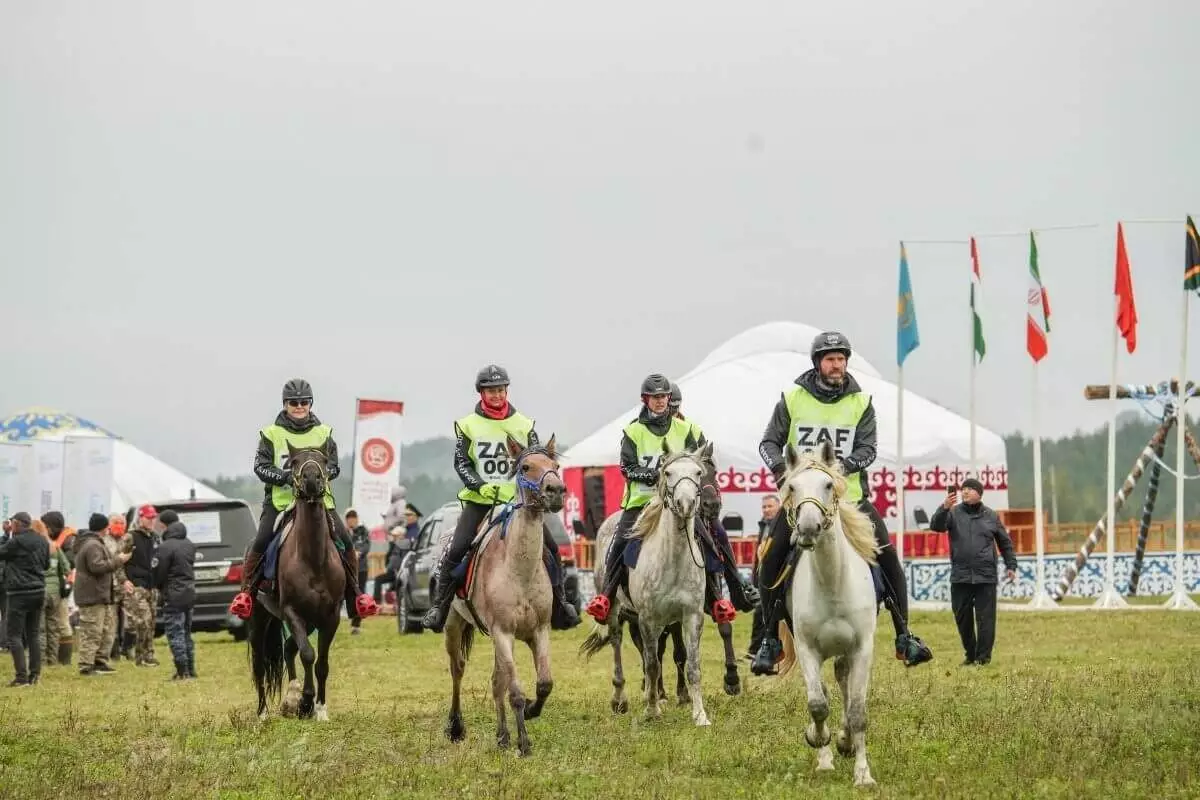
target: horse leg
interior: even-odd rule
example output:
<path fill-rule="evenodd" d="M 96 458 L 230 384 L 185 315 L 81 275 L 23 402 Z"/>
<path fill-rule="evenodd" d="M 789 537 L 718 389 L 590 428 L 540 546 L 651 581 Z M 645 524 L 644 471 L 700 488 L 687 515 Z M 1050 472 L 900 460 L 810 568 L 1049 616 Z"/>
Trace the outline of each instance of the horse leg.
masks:
<path fill-rule="evenodd" d="M 321 627 L 318 631 L 318 642 L 316 659 L 314 669 L 317 684 L 316 691 L 315 717 L 318 721 L 328 721 L 328 708 L 326 700 L 326 686 L 329 670 L 328 655 L 338 624 L 339 618 L 335 616 L 332 624 Z"/>
<path fill-rule="evenodd" d="M 299 710 L 301 687 L 296 678 L 295 658 L 298 652 L 298 648 L 293 637 L 288 637 L 284 644 L 284 655 L 288 678 L 288 685 L 281 703 L 280 714 L 285 717 L 296 717 Z"/>
<path fill-rule="evenodd" d="M 809 711 L 812 722 L 805 730 L 805 742 L 811 747 L 818 749 L 818 771 L 833 770 L 833 757 L 829 746 L 831 735 L 826 724 L 829 714 L 829 697 L 821 676 L 821 658 L 808 645 L 798 638 L 796 642 L 797 659 L 801 667 L 806 685 Z"/>
<path fill-rule="evenodd" d="M 545 703 L 552 691 L 553 687 L 550 665 L 549 636 L 549 628 L 540 628 L 536 633 L 533 641 L 530 646 L 534 657 L 536 673 L 536 699 L 525 711 L 525 720 L 537 718 L 541 713 Z"/>
<path fill-rule="evenodd" d="M 470 642 L 464 635 L 470 632 L 467 621 L 451 607 L 444 631 L 445 647 L 449 660 L 452 679 L 452 693 L 451 706 L 444 734 L 453 742 L 459 742 L 465 739 L 466 731 L 461 712 L 461 685 L 467 662 L 467 653 L 465 645 Z"/>
<path fill-rule="evenodd" d="M 836 658 L 834 664 L 834 674 L 841 695 L 843 706 L 843 717 L 842 726 L 835 737 L 835 745 L 839 754 L 843 756 L 849 756 L 853 754 L 853 747 L 850 737 L 848 722 L 848 716 L 846 712 L 849 703 L 848 678 L 850 670 L 850 661 L 848 656 L 843 655 Z"/>
<path fill-rule="evenodd" d="M 736 696 L 740 694 L 741 688 L 737 665 L 737 658 L 733 642 L 733 628 L 731 623 L 719 623 L 718 631 L 723 641 L 725 656 L 725 667 L 724 690 L 727 695 Z"/>
<path fill-rule="evenodd" d="M 695 613 L 684 621 L 682 628 L 682 634 L 685 641 L 687 662 L 687 679 L 692 707 L 692 717 L 696 726 L 706 726 L 711 725 L 703 704 L 702 694 L 699 645 L 704 619 L 703 613 Z"/>
<path fill-rule="evenodd" d="M 849 731 L 855 755 L 854 782 L 856 786 L 870 786 L 875 784 L 867 762 L 865 736 L 867 725 L 867 696 L 873 650 L 872 643 L 868 643 L 852 656 L 848 669 L 847 688 L 849 693 L 846 702 L 846 726 Z"/>
<path fill-rule="evenodd" d="M 610 638 L 613 650 L 614 667 L 612 680 L 613 692 L 611 703 L 612 711 L 617 714 L 623 714 L 628 712 L 629 706 L 628 699 L 624 691 L 625 683 L 623 668 L 622 654 L 623 624 L 618 621 L 610 624 Z"/>
<path fill-rule="evenodd" d="M 690 698 L 686 676 L 687 649 L 684 640 L 682 623 L 678 622 L 668 626 L 673 645 L 673 661 L 676 667 L 677 677 L 677 684 L 676 689 L 678 706 L 685 706 L 689 704 Z"/>
<path fill-rule="evenodd" d="M 511 633 L 492 630 L 496 657 L 496 670 L 493 682 L 493 691 L 499 709 L 503 708 L 503 691 L 507 687 L 509 703 L 512 707 L 517 731 L 517 748 L 519 756 L 527 756 L 532 751 L 527 731 L 524 712 L 527 704 L 516 673 L 513 650 L 513 637 Z M 502 747 L 508 744 L 509 734 L 506 724 L 502 719 L 497 731 L 498 743 L 503 742 Z"/>
<path fill-rule="evenodd" d="M 661 718 L 661 702 L 658 690 L 658 683 L 660 678 L 661 662 L 659 661 L 657 647 L 653 646 L 643 647 L 644 696 L 646 705 L 645 718 L 649 720 Z M 643 618 L 639 618 L 638 624 L 643 643 L 655 644 L 661 631 L 651 627 Z"/>
<path fill-rule="evenodd" d="M 313 667 L 315 659 L 315 654 L 306 634 L 307 629 L 304 622 L 294 610 L 288 608 L 285 612 L 288 619 L 291 632 L 304 668 L 304 682 L 303 691 L 298 710 L 298 717 L 302 719 L 310 718 L 313 714 L 315 693 L 313 677 Z"/>
<path fill-rule="evenodd" d="M 658 663 L 661 665 L 665 663 L 665 655 L 667 642 L 673 633 L 673 631 L 669 625 L 660 635 L 658 641 Z M 665 702 L 667 697 L 665 689 L 663 671 L 660 666 L 660 670 L 658 682 L 659 699 Z"/>

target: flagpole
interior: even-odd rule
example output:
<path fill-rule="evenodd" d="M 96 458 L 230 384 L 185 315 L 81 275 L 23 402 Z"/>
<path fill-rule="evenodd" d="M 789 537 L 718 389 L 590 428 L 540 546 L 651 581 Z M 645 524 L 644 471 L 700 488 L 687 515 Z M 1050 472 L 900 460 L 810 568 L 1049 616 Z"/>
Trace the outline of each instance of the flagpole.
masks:
<path fill-rule="evenodd" d="M 1182 338 L 1177 407 L 1178 418 L 1177 428 L 1176 479 L 1176 512 L 1175 516 L 1176 532 L 1175 565 L 1175 578 L 1173 594 L 1164 607 L 1171 610 L 1200 610 L 1199 606 L 1189 596 L 1184 579 L 1185 489 L 1184 470 L 1185 460 L 1186 410 L 1187 352 L 1190 292 L 1185 288 L 1183 293 L 1182 324 Z"/>
<path fill-rule="evenodd" d="M 1040 609 L 1057 608 L 1057 604 L 1046 591 L 1044 568 L 1044 541 L 1042 460 L 1040 435 L 1039 392 L 1038 379 L 1039 371 L 1039 362 L 1035 361 L 1033 365 L 1033 421 L 1032 426 L 1033 432 L 1034 491 L 1036 558 L 1034 592 L 1029 604 L 1029 608 Z"/>
<path fill-rule="evenodd" d="M 903 411 L 904 401 L 904 369 L 901 363 L 898 368 L 897 392 L 897 437 L 897 491 L 899 522 L 896 545 L 898 558 L 903 572 L 905 556 L 904 543 L 906 523 L 905 482 L 904 441 L 904 416 Z"/>
<path fill-rule="evenodd" d="M 1117 322 L 1120 310 L 1120 296 L 1114 293 L 1112 318 L 1109 408 L 1110 414 L 1108 430 L 1107 465 L 1106 558 L 1104 590 L 1094 604 L 1095 608 L 1124 608 L 1129 606 L 1114 588 L 1115 546 L 1115 448 L 1117 408 L 1117 395 L 1116 391 L 1118 358 L 1118 332 Z"/>

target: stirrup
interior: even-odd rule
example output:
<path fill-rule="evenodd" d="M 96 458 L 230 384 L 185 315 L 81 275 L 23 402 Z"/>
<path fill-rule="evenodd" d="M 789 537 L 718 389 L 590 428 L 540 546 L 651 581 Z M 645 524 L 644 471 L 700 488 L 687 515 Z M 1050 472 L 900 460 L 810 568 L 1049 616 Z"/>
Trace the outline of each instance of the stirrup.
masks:
<path fill-rule="evenodd" d="M 751 672 L 756 675 L 777 675 L 775 665 L 782 653 L 782 643 L 774 637 L 764 637 L 756 654 L 751 664 Z"/>
<path fill-rule="evenodd" d="M 611 608 L 611 604 L 607 596 L 601 594 L 593 597 L 589 602 L 585 610 L 587 614 L 593 617 L 597 623 L 603 624 L 607 622 Z"/>
<path fill-rule="evenodd" d="M 237 594 L 231 603 L 228 610 L 234 616 L 243 620 L 247 620 L 252 616 L 253 608 L 253 600 L 248 592 L 244 591 Z"/>

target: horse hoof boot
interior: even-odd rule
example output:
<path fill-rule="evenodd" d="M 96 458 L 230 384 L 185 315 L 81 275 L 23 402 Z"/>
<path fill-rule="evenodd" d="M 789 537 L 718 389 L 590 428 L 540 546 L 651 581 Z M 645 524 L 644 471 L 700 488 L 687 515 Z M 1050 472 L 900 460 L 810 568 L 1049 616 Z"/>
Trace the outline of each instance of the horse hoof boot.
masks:
<path fill-rule="evenodd" d="M 610 603 L 607 597 L 603 595 L 596 595 L 589 603 L 585 610 L 587 614 L 593 617 L 597 623 L 603 624 L 607 622 L 610 611 Z"/>
<path fill-rule="evenodd" d="M 712 609 L 712 616 L 717 624 L 732 623 L 736 617 L 736 611 L 729 599 L 723 598 L 714 603 Z"/>
<path fill-rule="evenodd" d="M 359 617 L 364 618 L 376 615 L 380 611 L 372 596 L 365 594 L 361 594 L 357 596 L 355 606 Z"/>
<path fill-rule="evenodd" d="M 234 597 L 229 607 L 229 612 L 236 617 L 243 620 L 247 620 L 251 617 L 253 610 L 253 600 L 247 592 L 241 592 Z"/>

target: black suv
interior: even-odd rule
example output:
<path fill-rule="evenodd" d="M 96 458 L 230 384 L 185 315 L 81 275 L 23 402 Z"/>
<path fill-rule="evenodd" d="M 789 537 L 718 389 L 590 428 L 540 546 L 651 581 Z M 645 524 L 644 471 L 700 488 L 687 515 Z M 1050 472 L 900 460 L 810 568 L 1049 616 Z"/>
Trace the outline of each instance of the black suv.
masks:
<path fill-rule="evenodd" d="M 400 568 L 396 602 L 398 627 L 401 633 L 419 633 L 423 631 L 420 619 L 430 607 L 434 588 L 432 584 L 437 562 L 445 542 L 452 534 L 461 512 L 461 506 L 458 500 L 445 504 L 426 517 L 422 523 L 416 545 L 405 557 Z M 557 544 L 564 569 L 564 588 L 567 601 L 580 610 L 579 576 L 575 561 L 573 544 L 558 514 L 547 513 L 543 516 Z"/>
<path fill-rule="evenodd" d="M 256 518 L 248 504 L 240 500 L 173 500 L 149 503 L 160 513 L 169 509 L 175 511 L 188 530 L 188 537 L 196 546 L 195 565 L 196 603 L 193 613 L 192 630 L 209 632 L 229 630 L 236 640 L 243 641 L 247 634 L 244 621 L 230 614 L 228 607 L 239 590 L 243 575 L 242 566 L 245 552 L 257 534 Z M 160 607 L 156 617 L 156 633 L 161 635 L 164 625 Z M 139 505 L 129 509 L 125 517 L 131 525 Z"/>

